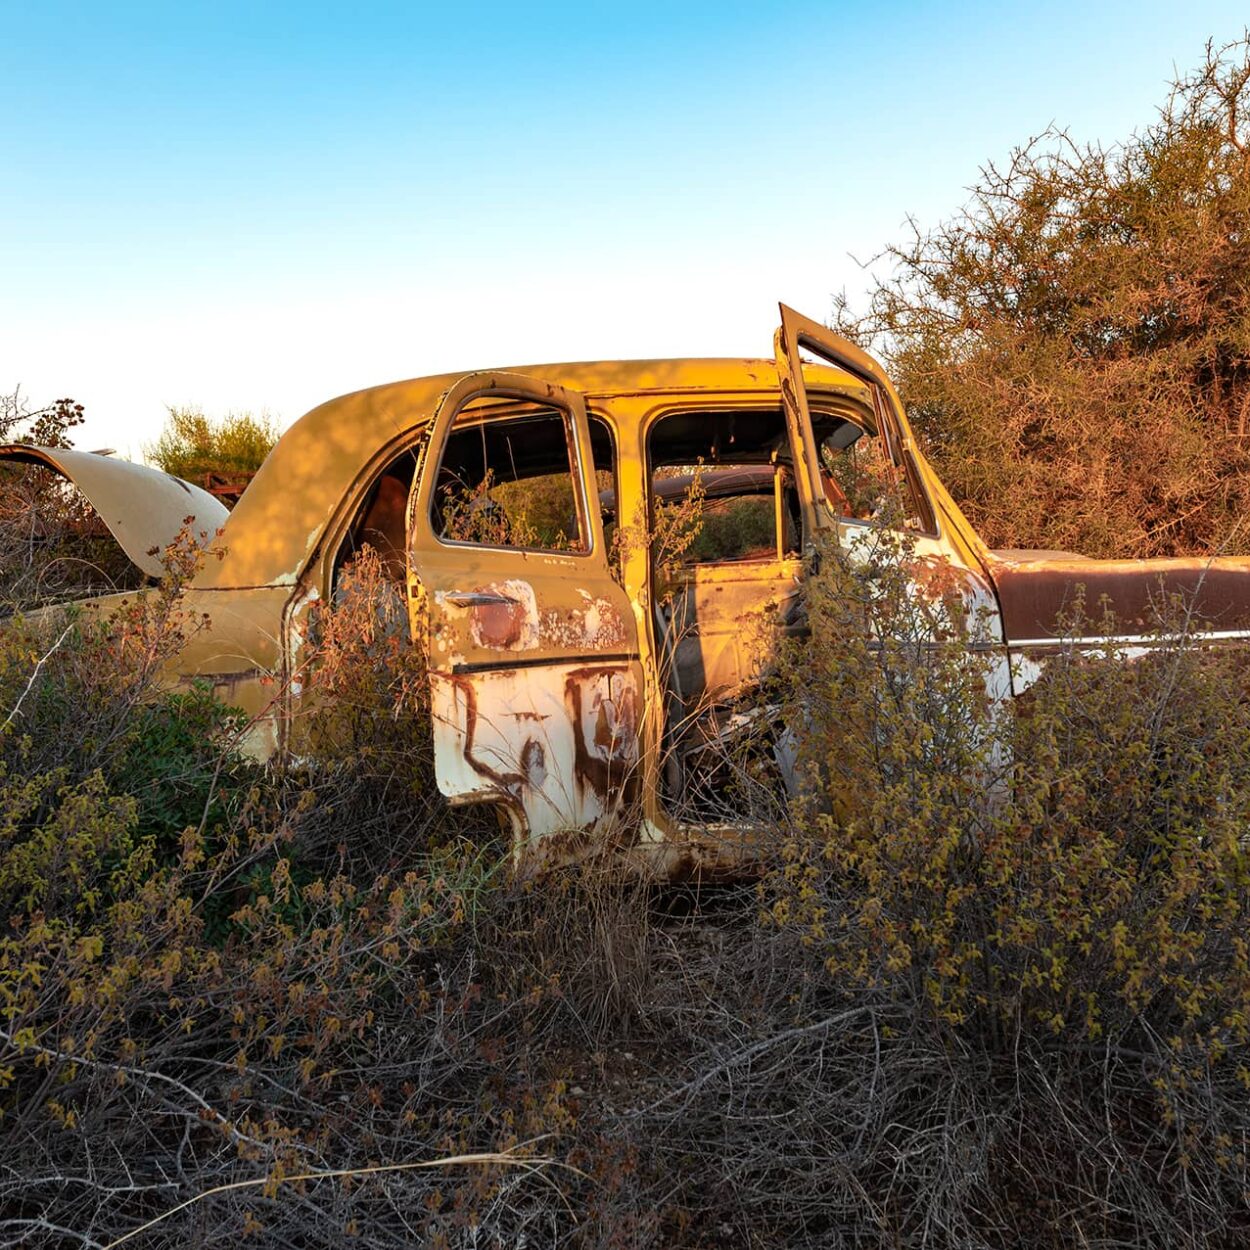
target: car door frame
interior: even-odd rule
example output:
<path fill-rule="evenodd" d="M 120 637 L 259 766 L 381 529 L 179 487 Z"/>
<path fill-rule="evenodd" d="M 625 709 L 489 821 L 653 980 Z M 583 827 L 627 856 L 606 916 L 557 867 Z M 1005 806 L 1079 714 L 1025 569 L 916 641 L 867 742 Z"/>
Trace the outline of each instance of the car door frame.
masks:
<path fill-rule="evenodd" d="M 796 478 L 806 483 L 819 531 L 836 531 L 840 545 L 852 551 L 880 527 L 877 523 L 835 517 L 818 483 L 819 465 L 800 351 L 802 347 L 863 383 L 869 390 L 875 421 L 889 457 L 904 478 L 918 512 L 919 528 L 905 530 L 912 560 L 929 571 L 925 579 L 935 586 L 947 584 L 941 570 L 955 575 L 963 602 L 964 626 L 970 650 L 993 653 L 987 671 L 987 686 L 995 699 L 1010 695 L 1011 680 L 998 597 L 986 564 L 986 549 L 919 451 L 896 389 L 880 364 L 866 352 L 824 326 L 781 303 L 781 321 L 773 341 L 785 408 L 797 427 L 807 463 L 807 473 L 796 472 Z"/>
<path fill-rule="evenodd" d="M 443 394 L 433 414 L 414 478 L 407 514 L 408 588 L 413 640 L 428 650 L 437 783 L 452 804 L 497 804 L 511 822 L 515 855 L 563 858 L 636 826 L 644 686 L 636 623 L 626 593 L 611 575 L 597 496 L 586 405 L 581 393 L 522 373 L 482 372 L 463 376 Z M 431 515 L 444 453 L 460 412 L 483 398 L 532 403 L 564 414 L 585 550 L 568 552 L 459 542 L 438 535 Z"/>

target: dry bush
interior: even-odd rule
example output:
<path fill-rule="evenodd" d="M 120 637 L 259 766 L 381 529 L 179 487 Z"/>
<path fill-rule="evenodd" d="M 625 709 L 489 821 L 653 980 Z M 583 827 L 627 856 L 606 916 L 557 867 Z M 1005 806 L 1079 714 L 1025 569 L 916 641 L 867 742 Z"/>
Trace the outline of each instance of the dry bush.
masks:
<path fill-rule="evenodd" d="M 1082 145 L 1052 129 L 1013 152 L 1006 164 L 985 166 L 967 207 L 948 221 L 885 251 L 886 270 L 863 313 L 837 308 L 840 330 L 881 351 L 939 473 L 992 546 L 1065 548 L 1106 556 L 1184 554 L 1218 548 L 1246 511 L 1250 406 L 1250 231 L 1250 41 L 1250 36 L 1208 52 L 1199 70 L 1177 81 L 1157 120 L 1117 146 Z"/>
<path fill-rule="evenodd" d="M 315 624 L 298 738 L 308 761 L 266 773 L 238 757 L 239 722 L 200 692 L 160 692 L 159 668 L 183 629 L 178 574 L 107 621 L 11 622 L 0 639 L 0 1059 L 0 1245 L 101 1246 L 167 1211 L 171 1218 L 139 1240 L 316 1247 L 356 1234 L 369 1244 L 647 1246 L 1240 1246 L 1247 1236 L 1248 906 L 1244 837 L 1250 801 L 1250 723 L 1241 653 L 1195 645 L 1182 605 L 1163 603 L 1152 650 L 1129 664 L 1114 646 L 1060 650 L 1025 699 L 995 703 L 958 599 L 917 595 L 909 539 L 882 526 L 875 547 L 825 551 L 806 595 L 811 639 L 784 656 L 772 690 L 798 742 L 803 796 L 792 805 L 761 883 L 684 893 L 626 876 L 608 854 L 530 882 L 511 879 L 503 851 L 439 805 L 431 780 L 424 658 L 408 643 L 406 606 L 366 552 Z M 480 1149 L 552 1156 L 565 1167 L 362 1172 Z"/>
<path fill-rule="evenodd" d="M 283 1176 L 408 1163 L 480 1149 L 536 1154 L 529 1140 L 562 1129 L 568 1118 L 562 1084 L 531 1072 L 513 1017 L 518 1008 L 486 992 L 472 934 L 495 867 L 477 846 L 449 838 L 410 838 L 386 850 L 395 870 L 369 862 L 382 855 L 383 838 L 359 800 L 400 762 L 372 751 L 389 732 L 408 732 L 388 682 L 378 685 L 377 654 L 332 610 L 323 622 L 325 647 L 342 661 L 323 672 L 323 689 L 355 694 L 347 767 L 263 774 L 237 756 L 238 721 L 194 692 L 162 693 L 160 664 L 179 644 L 182 573 L 101 620 L 10 624 L 0 639 L 0 706 L 13 710 L 0 733 L 0 910 L 0 1245 L 102 1245 L 189 1199 L 214 1191 L 146 1236 L 218 1245 L 253 1232 L 261 1245 L 334 1245 L 355 1230 L 375 1244 L 511 1245 L 526 1237 L 548 1242 L 568 1223 L 565 1210 L 533 1170 L 500 1166 L 374 1174 L 282 1184 Z M 398 808 L 430 765 L 426 755 L 393 780 L 389 806 Z M 229 1188 L 259 1178 L 264 1188 Z M 405 744 L 420 757 L 420 737 Z"/>
<path fill-rule="evenodd" d="M 478 937 L 498 966 L 497 982 L 509 997 L 528 997 L 536 1009 L 527 1027 L 538 1036 L 545 1030 L 560 1037 L 559 1045 L 576 1044 L 593 1050 L 608 1037 L 627 1035 L 646 1020 L 651 976 L 651 902 L 654 884 L 628 868 L 609 850 L 569 867 L 553 869 L 538 877 L 514 883 L 490 911 Z"/>
<path fill-rule="evenodd" d="M 909 540 L 884 531 L 870 557 L 827 551 L 807 599 L 812 640 L 789 658 L 789 723 L 799 727 L 807 783 L 770 874 L 746 905 L 741 890 L 708 902 L 679 925 L 653 910 L 645 930 L 642 1010 L 594 1036 L 594 1051 L 573 1056 L 575 1078 L 591 1092 L 576 1104 L 575 1159 L 593 1142 L 614 1162 L 584 1199 L 581 1245 L 1238 1247 L 1250 1230 L 1247 1202 L 1247 925 L 1250 909 L 1243 834 L 1250 797 L 1250 727 L 1243 656 L 1197 643 L 1183 605 L 1163 603 L 1151 652 L 1130 662 L 1115 645 L 1060 651 L 1026 698 L 1006 706 L 987 697 L 986 666 L 967 650 L 962 604 L 916 595 Z M 1073 618 L 1083 635 L 1099 626 Z"/>
<path fill-rule="evenodd" d="M 340 848 L 357 881 L 366 882 L 373 873 L 392 870 L 433 841 L 457 836 L 457 827 L 449 824 L 434 782 L 428 675 L 424 650 L 412 641 L 404 586 L 389 579 L 378 553 L 366 545 L 339 577 L 333 602 L 317 605 L 299 678 L 303 691 L 292 727 L 292 751 L 306 766 L 291 777 L 308 788 L 313 797 L 305 827 L 305 841 Z M 475 822 L 465 832 L 481 834 Z"/>
<path fill-rule="evenodd" d="M 733 938 L 737 948 L 700 988 L 708 1002 L 678 1072 L 628 1121 L 657 1175 L 682 1172 L 667 1193 L 684 1244 L 1164 1246 L 1242 1245 L 1250 1227 L 1246 1161 L 1250 894 L 1243 841 L 1250 804 L 1250 712 L 1245 703 L 1245 659 L 1237 650 L 1206 650 L 1185 633 L 1184 605 L 1164 604 L 1152 651 L 1130 664 L 1115 646 L 1060 652 L 1025 700 L 1005 706 L 987 697 L 985 666 L 968 654 L 956 605 L 916 595 L 908 540 L 884 533 L 869 563 L 830 550 L 808 596 L 812 641 L 795 657 L 790 722 L 801 726 L 809 788 L 763 893 L 762 928 Z"/>

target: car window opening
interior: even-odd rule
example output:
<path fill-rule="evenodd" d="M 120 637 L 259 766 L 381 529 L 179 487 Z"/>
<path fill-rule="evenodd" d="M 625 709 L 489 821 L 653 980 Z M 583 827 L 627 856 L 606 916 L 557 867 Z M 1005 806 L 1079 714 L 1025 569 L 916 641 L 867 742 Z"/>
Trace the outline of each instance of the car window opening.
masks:
<path fill-rule="evenodd" d="M 775 657 L 775 627 L 797 608 L 796 562 L 803 545 L 802 523 L 784 414 L 780 409 L 680 413 L 660 419 L 652 428 L 647 442 L 652 585 L 658 661 L 665 694 L 664 797 L 676 817 L 697 823 L 740 819 L 769 789 L 746 782 L 752 771 L 776 772 L 777 736 L 769 722 L 778 709 L 768 709 L 761 695 L 761 680 Z"/>
<path fill-rule="evenodd" d="M 444 447 L 431 504 L 432 529 L 440 541 L 457 544 L 582 554 L 590 550 L 589 535 L 585 525 L 575 443 L 569 416 L 560 410 L 530 402 L 505 404 L 477 401 L 459 412 Z"/>

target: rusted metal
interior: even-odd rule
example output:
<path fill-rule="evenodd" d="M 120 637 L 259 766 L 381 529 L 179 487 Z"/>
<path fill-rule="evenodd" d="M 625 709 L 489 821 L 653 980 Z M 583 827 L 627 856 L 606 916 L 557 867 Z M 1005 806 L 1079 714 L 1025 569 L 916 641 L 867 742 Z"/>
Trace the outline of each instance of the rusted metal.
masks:
<path fill-rule="evenodd" d="M 1142 636 L 1158 629 L 1172 599 L 1180 595 L 1182 609 L 1207 630 L 1250 634 L 1250 560 L 1239 558 L 1124 560 L 1098 560 L 1046 554 L 1038 558 L 993 559 L 991 571 L 1001 604 L 1006 641 L 1013 645 L 1050 640 L 1072 629 L 1060 626 L 1081 602 L 1086 620 L 1098 620 L 1106 607 L 1113 615 L 1116 634 Z"/>
<path fill-rule="evenodd" d="M 203 474 L 199 483 L 205 491 L 221 501 L 229 508 L 235 504 L 241 496 L 255 473 L 247 472 L 231 477 L 215 471 L 208 471 Z"/>
<path fill-rule="evenodd" d="M 627 667 L 610 666 L 575 669 L 566 674 L 565 689 L 574 731 L 574 777 L 579 789 L 589 787 L 609 808 L 625 798 L 625 786 L 636 764 L 638 727 L 637 688 Z"/>

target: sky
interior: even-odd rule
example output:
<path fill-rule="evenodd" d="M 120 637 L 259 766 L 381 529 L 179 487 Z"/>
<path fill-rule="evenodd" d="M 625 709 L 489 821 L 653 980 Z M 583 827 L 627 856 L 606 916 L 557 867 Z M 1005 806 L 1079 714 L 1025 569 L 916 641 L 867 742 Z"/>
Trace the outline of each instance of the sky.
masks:
<path fill-rule="evenodd" d="M 840 290 L 861 303 L 870 259 L 905 234 L 908 217 L 933 226 L 958 210 L 982 167 L 1054 123 L 1081 140 L 1115 142 L 1153 119 L 1172 79 L 1200 63 L 1207 38 L 1226 43 L 1246 29 L 1246 1 L 981 3 L 718 3 L 426 4 L 60 2 L 0 0 L 0 170 L 0 392 L 20 388 L 34 406 L 69 395 L 87 407 L 77 444 L 141 458 L 173 405 L 269 413 L 283 427 L 323 400 L 367 385 L 450 370 L 564 360 L 699 355 L 770 355 L 779 299 L 822 321 Z"/>

